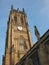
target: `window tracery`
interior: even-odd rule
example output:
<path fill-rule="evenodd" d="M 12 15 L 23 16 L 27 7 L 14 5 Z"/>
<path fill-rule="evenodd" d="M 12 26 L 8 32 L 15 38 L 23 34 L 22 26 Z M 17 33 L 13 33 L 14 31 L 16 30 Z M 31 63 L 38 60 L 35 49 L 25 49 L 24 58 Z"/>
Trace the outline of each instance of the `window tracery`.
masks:
<path fill-rule="evenodd" d="M 20 46 L 20 50 L 23 51 L 27 48 L 25 40 L 23 37 L 20 37 L 19 42 Z"/>

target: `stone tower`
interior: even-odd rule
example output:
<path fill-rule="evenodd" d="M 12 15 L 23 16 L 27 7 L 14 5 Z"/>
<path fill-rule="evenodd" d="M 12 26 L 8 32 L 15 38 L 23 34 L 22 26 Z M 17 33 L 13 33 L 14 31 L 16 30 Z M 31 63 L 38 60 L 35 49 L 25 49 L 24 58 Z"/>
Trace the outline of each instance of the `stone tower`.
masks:
<path fill-rule="evenodd" d="M 3 64 L 1 65 L 15 65 L 26 53 L 33 45 L 33 44 L 30 31 L 29 28 L 29 27 L 26 14 L 25 13 L 24 9 L 23 7 L 23 11 L 20 11 L 18 8 L 17 10 L 13 9 L 13 5 L 11 8 L 11 10 L 9 16 L 8 23 L 7 32 L 6 39 L 5 52 L 4 56 L 3 57 Z"/>

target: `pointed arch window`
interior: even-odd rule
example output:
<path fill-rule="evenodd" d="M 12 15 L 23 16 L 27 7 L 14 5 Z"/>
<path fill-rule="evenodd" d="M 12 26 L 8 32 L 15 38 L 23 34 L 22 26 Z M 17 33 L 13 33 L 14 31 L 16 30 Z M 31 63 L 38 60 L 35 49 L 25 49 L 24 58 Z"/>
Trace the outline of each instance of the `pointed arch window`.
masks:
<path fill-rule="evenodd" d="M 24 24 L 23 17 L 21 17 L 21 24 L 23 25 Z"/>
<path fill-rule="evenodd" d="M 20 47 L 20 51 L 25 51 L 23 50 L 27 49 L 26 43 L 23 37 L 20 37 L 19 41 Z"/>
<path fill-rule="evenodd" d="M 17 22 L 17 16 L 14 16 L 14 21 Z"/>

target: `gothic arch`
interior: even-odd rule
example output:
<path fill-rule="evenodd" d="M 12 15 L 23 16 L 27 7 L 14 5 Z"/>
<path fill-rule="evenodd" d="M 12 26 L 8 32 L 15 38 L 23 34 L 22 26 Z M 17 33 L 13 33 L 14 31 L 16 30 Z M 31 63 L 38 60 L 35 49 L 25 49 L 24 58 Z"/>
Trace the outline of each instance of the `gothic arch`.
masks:
<path fill-rule="evenodd" d="M 23 36 L 20 36 L 19 40 L 20 50 L 22 50 L 22 51 L 27 49 L 26 41 L 25 40 Z"/>
<path fill-rule="evenodd" d="M 17 16 L 15 14 L 14 18 L 15 24 L 17 21 Z"/>
<path fill-rule="evenodd" d="M 21 16 L 21 23 L 23 26 L 24 23 L 23 16 Z"/>

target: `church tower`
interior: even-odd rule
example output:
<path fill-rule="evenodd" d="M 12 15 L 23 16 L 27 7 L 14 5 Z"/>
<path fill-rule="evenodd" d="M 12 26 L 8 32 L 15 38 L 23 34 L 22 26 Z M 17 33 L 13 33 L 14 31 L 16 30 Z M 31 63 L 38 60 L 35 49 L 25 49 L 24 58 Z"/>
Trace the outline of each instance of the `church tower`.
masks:
<path fill-rule="evenodd" d="M 15 65 L 26 53 L 33 45 L 33 44 L 30 31 L 29 28 L 29 27 L 26 14 L 24 10 L 24 9 L 23 7 L 23 11 L 20 11 L 18 8 L 17 10 L 13 9 L 13 5 L 11 8 L 11 10 L 9 16 L 8 25 L 7 29 L 6 42 L 5 49 L 5 53 L 3 57 L 3 64 L 1 65 Z"/>

